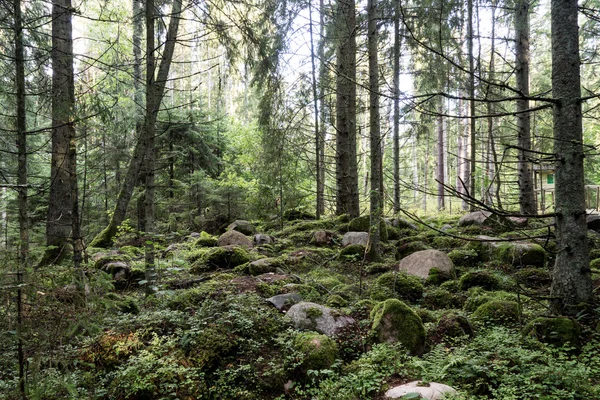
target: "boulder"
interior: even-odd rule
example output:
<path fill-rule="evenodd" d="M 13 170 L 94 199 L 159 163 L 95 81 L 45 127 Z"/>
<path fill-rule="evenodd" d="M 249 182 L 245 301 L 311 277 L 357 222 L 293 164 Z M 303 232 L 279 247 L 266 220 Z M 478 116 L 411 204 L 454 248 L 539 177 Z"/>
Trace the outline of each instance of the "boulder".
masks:
<path fill-rule="evenodd" d="M 416 240 L 418 241 L 412 241 L 407 243 L 397 244 L 395 256 L 396 260 L 400 260 L 409 255 L 414 253 L 418 251 L 427 250 L 432 248 L 422 241 Z"/>
<path fill-rule="evenodd" d="M 274 243 L 274 239 L 272 236 L 264 234 L 255 234 L 253 238 L 253 244 L 257 246 L 262 245 L 272 244 Z"/>
<path fill-rule="evenodd" d="M 477 249 L 483 261 L 496 260 L 515 266 L 530 266 L 543 267 L 546 261 L 546 252 L 543 247 L 537 244 L 528 242 L 509 242 L 495 241 L 497 238 L 486 236 L 478 236 L 477 239 L 481 239 L 481 242 L 472 242 L 469 246 Z"/>
<path fill-rule="evenodd" d="M 244 220 L 237 220 L 228 225 L 227 230 L 229 231 L 234 230 L 232 231 L 237 231 L 245 235 L 250 236 L 255 234 L 256 230 L 255 226 L 248 221 Z"/>
<path fill-rule="evenodd" d="M 398 268 L 400 271 L 404 271 L 410 275 L 416 276 L 423 279 L 428 279 L 431 269 L 436 269 L 438 273 L 443 273 L 451 276 L 454 272 L 454 265 L 450 258 L 444 253 L 438 250 L 432 249 L 415 252 L 402 259 L 399 264 Z"/>
<path fill-rule="evenodd" d="M 456 393 L 455 389 L 447 385 L 434 382 L 429 382 L 427 383 L 418 381 L 414 381 L 406 384 L 394 387 L 388 390 L 385 394 L 384 399 L 396 399 L 403 398 L 405 395 L 414 393 L 418 394 L 420 399 L 436 400 L 443 399 L 446 393 Z"/>
<path fill-rule="evenodd" d="M 474 330 L 466 317 L 455 314 L 447 314 L 442 316 L 438 322 L 436 327 L 429 332 L 429 338 L 432 343 L 438 344 L 444 342 L 450 342 L 452 339 L 464 336 L 474 337 Z"/>
<path fill-rule="evenodd" d="M 473 225 L 483 226 L 492 228 L 492 229 L 501 231 L 508 230 L 512 230 L 514 226 L 512 222 L 508 219 L 502 216 L 492 213 L 492 212 L 480 210 L 480 211 L 471 212 L 461 217 L 458 222 L 458 225 L 463 227 Z"/>
<path fill-rule="evenodd" d="M 339 312 L 330 308 L 315 303 L 307 302 L 301 302 L 292 306 L 288 311 L 286 315 L 297 329 L 312 330 L 330 336 L 334 335 L 344 328 L 355 323 L 353 318 L 343 315 Z"/>
<path fill-rule="evenodd" d="M 106 264 L 119 261 L 123 262 L 128 263 L 132 261 L 130 256 L 120 250 L 110 250 L 108 251 L 95 253 L 91 258 L 95 268 L 102 269 Z"/>
<path fill-rule="evenodd" d="M 331 244 L 333 240 L 335 234 L 331 231 L 323 230 L 319 231 L 313 232 L 313 236 L 312 240 L 315 245 L 320 246 L 326 246 Z"/>
<path fill-rule="evenodd" d="M 372 325 L 370 335 L 376 342 L 383 343 L 390 343 L 399 342 L 405 346 L 411 353 L 419 355 L 423 353 L 425 348 L 425 329 L 421 318 L 407 305 L 401 301 L 396 299 L 389 299 L 375 306 L 371 312 Z"/>
<path fill-rule="evenodd" d="M 302 362 L 302 368 L 304 371 L 325 369 L 330 367 L 334 362 L 337 357 L 338 353 L 337 345 L 332 339 L 325 335 L 319 334 L 312 332 L 307 332 L 303 333 L 299 333 L 295 338 L 293 344 L 294 348 L 302 354 L 304 355 Z"/>
<path fill-rule="evenodd" d="M 250 274 L 255 276 L 260 274 L 272 272 L 276 272 L 276 271 L 280 264 L 280 260 L 273 258 L 264 258 L 258 260 L 252 261 L 248 266 L 248 270 Z"/>
<path fill-rule="evenodd" d="M 473 319 L 485 323 L 493 322 L 497 324 L 511 325 L 519 321 L 520 311 L 518 303 L 513 301 L 499 300 L 492 300 L 483 304 L 477 308 L 473 314 Z"/>
<path fill-rule="evenodd" d="M 350 245 L 358 244 L 362 245 L 366 247 L 368 243 L 369 237 L 369 232 L 361 232 L 351 231 L 344 234 L 342 241 L 342 247 L 346 247 Z"/>
<path fill-rule="evenodd" d="M 524 335 L 531 336 L 544 343 L 559 347 L 569 345 L 578 349 L 581 345 L 581 329 L 578 323 L 575 319 L 566 317 L 538 317 L 525 326 L 523 331 Z"/>
<path fill-rule="evenodd" d="M 232 246 L 212 247 L 191 265 L 190 272 L 197 274 L 215 270 L 221 268 L 232 268 L 246 263 L 250 261 L 250 254 L 242 247 Z"/>
<path fill-rule="evenodd" d="M 401 229 L 405 229 L 418 230 L 417 226 L 410 222 L 402 218 L 398 217 L 391 221 L 391 225 L 396 228 Z"/>
<path fill-rule="evenodd" d="M 252 248 L 253 246 L 252 240 L 250 240 L 247 236 L 240 232 L 233 230 L 231 230 L 224 233 L 219 237 L 217 241 L 217 245 L 221 247 L 228 246 L 238 246 L 248 248 Z"/>
<path fill-rule="evenodd" d="M 370 228 L 370 215 L 363 215 L 365 216 L 360 216 L 353 219 L 349 222 L 348 227 L 348 231 L 353 232 L 369 232 Z M 382 218 L 380 221 L 380 240 L 385 242 L 388 239 L 387 226 L 384 220 Z"/>
<path fill-rule="evenodd" d="M 271 304 L 275 307 L 280 311 L 284 310 L 297 303 L 302 302 L 302 297 L 297 293 L 289 293 L 285 294 L 280 294 L 266 299 L 267 302 Z"/>
<path fill-rule="evenodd" d="M 405 273 L 391 272 L 387 272 L 378 277 L 371 286 L 370 291 L 370 298 L 379 301 L 383 301 L 392 298 L 401 299 L 407 301 L 414 302 L 419 300 L 423 297 L 424 287 L 420 279 Z"/>

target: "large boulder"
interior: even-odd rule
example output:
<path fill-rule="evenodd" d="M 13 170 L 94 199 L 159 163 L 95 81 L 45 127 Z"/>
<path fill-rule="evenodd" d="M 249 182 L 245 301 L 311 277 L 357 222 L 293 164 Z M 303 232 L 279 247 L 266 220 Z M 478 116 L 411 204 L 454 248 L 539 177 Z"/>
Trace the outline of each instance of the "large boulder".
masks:
<path fill-rule="evenodd" d="M 256 233 L 256 229 L 254 225 L 248 221 L 244 220 L 237 220 L 233 222 L 227 227 L 228 231 L 232 230 L 237 231 L 245 235 L 250 236 L 254 235 Z"/>
<path fill-rule="evenodd" d="M 320 246 L 326 246 L 330 245 L 333 241 L 334 236 L 334 232 L 326 230 L 321 230 L 313 233 L 312 241 L 315 245 Z"/>
<path fill-rule="evenodd" d="M 436 269 L 438 273 L 446 274 L 450 276 L 454 274 L 454 265 L 450 258 L 444 253 L 438 250 L 432 249 L 415 252 L 402 259 L 399 264 L 398 269 L 414 276 L 424 279 L 428 278 L 431 270 Z"/>
<path fill-rule="evenodd" d="M 253 244 L 257 246 L 273 244 L 275 241 L 273 237 L 269 235 L 263 234 L 255 234 L 253 238 Z"/>
<path fill-rule="evenodd" d="M 224 233 L 219 237 L 217 241 L 217 245 L 221 247 L 228 246 L 238 246 L 248 248 L 252 248 L 253 246 L 252 240 L 242 233 L 234 230 L 231 230 Z"/>
<path fill-rule="evenodd" d="M 383 343 L 389 343 L 400 342 L 413 354 L 423 354 L 425 347 L 425 329 L 421 318 L 407 305 L 401 301 L 396 299 L 389 299 L 375 306 L 371 312 L 372 325 L 370 335 L 376 342 Z"/>
<path fill-rule="evenodd" d="M 280 311 L 284 310 L 295 304 L 299 303 L 303 300 L 301 295 L 297 293 L 287 293 L 283 294 L 276 295 L 266 299 L 266 302 L 270 303 Z"/>
<path fill-rule="evenodd" d="M 423 297 L 424 287 L 420 279 L 405 273 L 392 272 L 388 272 L 379 276 L 372 285 L 370 289 L 370 298 L 377 301 L 383 301 L 392 298 L 402 299 L 406 301 L 413 302 L 420 300 Z"/>
<path fill-rule="evenodd" d="M 266 273 L 275 272 L 281 265 L 281 260 L 276 258 L 261 258 L 263 259 L 256 260 L 249 263 L 248 268 L 249 273 L 254 276 Z"/>
<path fill-rule="evenodd" d="M 578 323 L 575 319 L 566 317 L 538 317 L 525 326 L 523 332 L 524 334 L 535 338 L 542 342 L 558 347 L 570 345 L 578 349 L 581 345 L 581 329 Z"/>
<path fill-rule="evenodd" d="M 538 244 L 527 242 L 511 242 L 495 241 L 493 237 L 485 236 L 479 236 L 482 242 L 470 244 L 471 247 L 478 248 L 480 255 L 483 261 L 496 260 L 515 266 L 528 266 L 543 267 L 546 261 L 546 252 L 543 247 Z"/>
<path fill-rule="evenodd" d="M 342 247 L 346 247 L 350 245 L 360 244 L 366 247 L 368 243 L 369 237 L 369 232 L 363 232 L 351 231 L 345 233 L 342 240 Z"/>
<path fill-rule="evenodd" d="M 334 335 L 344 328 L 355 323 L 353 318 L 340 314 L 340 312 L 319 304 L 308 302 L 301 302 L 291 306 L 286 315 L 297 329 L 310 330 L 315 331 L 330 336 Z"/>
<path fill-rule="evenodd" d="M 512 222 L 508 219 L 504 217 L 494 213 L 487 211 L 480 210 L 480 211 L 471 212 L 461 217 L 458 222 L 458 225 L 463 227 L 473 225 L 488 227 L 499 231 L 512 230 L 514 226 Z"/>
<path fill-rule="evenodd" d="M 396 260 L 400 260 L 409 255 L 419 251 L 426 250 L 432 248 L 422 241 L 417 240 L 415 241 L 411 241 L 406 243 L 402 243 L 399 241 L 396 245 L 396 252 L 395 256 Z"/>
<path fill-rule="evenodd" d="M 443 399 L 446 393 L 454 393 L 457 391 L 449 386 L 444 384 L 433 382 L 426 382 L 414 381 L 389 389 L 385 394 L 384 399 L 397 399 L 404 398 L 405 395 L 415 393 L 419 395 L 419 397 L 410 397 L 413 398 L 436 400 Z"/>
<path fill-rule="evenodd" d="M 330 338 L 328 336 L 312 332 L 306 332 L 304 333 L 299 333 L 295 338 L 293 344 L 294 348 L 301 353 L 304 357 L 302 361 L 302 368 L 304 371 L 325 369 L 330 367 L 334 362 L 338 354 L 337 344 Z"/>

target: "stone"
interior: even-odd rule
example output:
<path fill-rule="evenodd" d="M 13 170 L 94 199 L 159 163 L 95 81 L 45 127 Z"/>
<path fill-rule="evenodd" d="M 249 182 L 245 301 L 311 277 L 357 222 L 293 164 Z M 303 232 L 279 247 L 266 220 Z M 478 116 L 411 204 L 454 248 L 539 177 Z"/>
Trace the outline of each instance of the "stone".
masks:
<path fill-rule="evenodd" d="M 312 332 L 306 332 L 304 333 L 299 333 L 294 340 L 294 345 L 295 349 L 304 355 L 302 362 L 302 368 L 304 371 L 325 369 L 330 367 L 334 362 L 337 357 L 338 353 L 337 345 L 332 339 L 325 335 L 319 334 Z"/>
<path fill-rule="evenodd" d="M 362 245 L 366 247 L 368 243 L 369 237 L 369 232 L 361 232 L 351 231 L 345 233 L 342 240 L 342 246 L 345 247 L 350 246 L 348 245 L 358 244 Z"/>
<path fill-rule="evenodd" d="M 579 349 L 581 345 L 581 328 L 575 319 L 567 317 L 538 317 L 525 326 L 523 330 L 523 334 L 533 337 L 542 342 L 557 347 L 569 345 Z"/>
<path fill-rule="evenodd" d="M 520 309 L 517 302 L 504 300 L 491 300 L 478 307 L 473 314 L 473 319 L 477 320 L 484 323 L 487 322 L 493 322 L 497 324 L 507 325 L 511 325 L 519 321 Z"/>
<path fill-rule="evenodd" d="M 248 268 L 250 275 L 258 275 L 271 272 L 276 272 L 279 266 L 280 262 L 278 259 L 272 258 L 265 258 L 253 261 L 248 265 Z"/>
<path fill-rule="evenodd" d="M 513 230 L 513 223 L 508 219 L 502 216 L 492 213 L 492 212 L 480 210 L 480 211 L 471 212 L 461 217 L 458 222 L 458 225 L 463 227 L 473 225 L 484 226 L 492 228 L 500 231 L 509 230 Z"/>
<path fill-rule="evenodd" d="M 399 217 L 392 220 L 391 223 L 392 226 L 399 229 L 405 229 L 418 230 L 417 226 L 410 222 L 402 218 Z"/>
<path fill-rule="evenodd" d="M 477 239 L 483 240 L 480 242 L 472 242 L 469 246 L 478 250 L 480 256 L 483 261 L 488 261 L 494 259 L 517 267 L 528 266 L 544 267 L 546 260 L 546 252 L 542 246 L 536 243 L 524 242 L 511 242 L 495 241 L 497 238 L 486 236 L 478 236 Z"/>
<path fill-rule="evenodd" d="M 444 253 L 438 250 L 432 249 L 415 252 L 402 259 L 398 266 L 399 271 L 404 271 L 410 275 L 416 276 L 423 279 L 428 279 L 431 269 L 436 269 L 438 273 L 444 273 L 450 275 L 454 274 L 454 265 L 450 258 Z"/>
<path fill-rule="evenodd" d="M 419 300 L 423 297 L 424 287 L 421 280 L 418 278 L 404 273 L 392 272 L 388 272 L 379 276 L 372 284 L 370 290 L 370 298 L 379 301 L 384 301 L 391 298 L 396 298 L 411 302 L 415 302 Z"/>
<path fill-rule="evenodd" d="M 233 246 L 238 246 L 248 248 L 252 248 L 253 246 L 252 240 L 242 233 L 234 230 L 231 230 L 224 233 L 219 237 L 217 241 L 217 245 L 221 247 L 235 245 Z"/>
<path fill-rule="evenodd" d="M 418 251 L 427 250 L 432 248 L 422 241 L 416 240 L 418 241 L 413 241 L 406 243 L 401 244 L 397 244 L 395 256 L 396 260 L 400 260 Z"/>
<path fill-rule="evenodd" d="M 388 390 L 385 394 L 384 399 L 398 399 L 410 393 L 415 393 L 419 394 L 421 399 L 436 400 L 443 399 L 446 393 L 456 393 L 455 389 L 447 385 L 434 382 L 430 382 L 426 383 L 418 381 L 414 381 L 406 384 L 394 387 Z"/>
<path fill-rule="evenodd" d="M 380 303 L 373 308 L 370 315 L 372 324 L 370 336 L 378 343 L 390 343 L 399 342 L 413 354 L 421 355 L 425 349 L 425 329 L 421 318 L 410 307 L 400 300 L 394 299 L 389 299 Z"/>
<path fill-rule="evenodd" d="M 264 234 L 255 234 L 253 238 L 253 244 L 257 246 L 261 245 L 272 244 L 274 243 L 274 239 L 272 236 Z"/>
<path fill-rule="evenodd" d="M 313 233 L 313 241 L 315 245 L 320 246 L 326 246 L 331 244 L 333 240 L 334 236 L 334 234 L 332 231 L 322 230 L 321 231 L 317 231 Z"/>
<path fill-rule="evenodd" d="M 312 330 L 330 336 L 334 335 L 344 328 L 355 323 L 354 319 L 328 307 L 314 303 L 308 302 L 301 302 L 292 306 L 288 311 L 286 315 L 297 329 Z"/>
<path fill-rule="evenodd" d="M 276 295 L 266 299 L 267 302 L 271 304 L 275 307 L 280 311 L 284 310 L 288 308 L 297 303 L 302 302 L 303 298 L 297 293 L 288 293 Z"/>
<path fill-rule="evenodd" d="M 237 231 L 245 235 L 250 236 L 255 234 L 256 230 L 255 226 L 248 221 L 244 220 L 237 220 L 228 225 L 227 230 L 229 231 L 234 230 L 232 231 Z"/>
<path fill-rule="evenodd" d="M 474 335 L 474 330 L 466 317 L 455 314 L 447 314 L 442 316 L 438 322 L 436 327 L 429 332 L 429 338 L 431 342 L 437 344 L 450 341 L 453 339 L 464 336 L 473 337 Z"/>

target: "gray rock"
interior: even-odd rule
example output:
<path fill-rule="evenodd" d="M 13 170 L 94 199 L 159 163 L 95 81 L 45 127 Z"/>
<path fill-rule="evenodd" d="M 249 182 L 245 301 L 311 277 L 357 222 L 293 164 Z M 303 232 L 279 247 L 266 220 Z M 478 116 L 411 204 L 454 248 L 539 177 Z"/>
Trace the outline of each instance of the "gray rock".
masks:
<path fill-rule="evenodd" d="M 259 245 L 272 244 L 274 243 L 274 239 L 272 236 L 264 234 L 258 234 L 254 235 L 253 240 L 254 245 Z"/>
<path fill-rule="evenodd" d="M 237 231 L 249 236 L 256 234 L 256 230 L 255 226 L 248 221 L 244 220 L 237 220 L 233 222 L 227 227 L 227 230 L 232 230 Z"/>
<path fill-rule="evenodd" d="M 291 306 L 300 302 L 302 302 L 302 298 L 299 294 L 295 293 L 289 293 L 285 294 L 282 294 L 271 297 L 265 300 L 270 303 L 274 306 L 280 311 L 290 307 Z"/>
<path fill-rule="evenodd" d="M 321 231 L 317 231 L 313 233 L 313 241 L 315 245 L 320 246 L 325 246 L 330 245 L 332 241 L 334 236 L 334 233 L 330 231 L 322 230 Z"/>
<path fill-rule="evenodd" d="M 435 382 L 423 383 L 419 381 L 414 381 L 403 385 L 397 386 L 388 390 L 385 394 L 384 399 L 398 399 L 410 393 L 416 393 L 420 395 L 420 398 L 431 400 L 436 400 L 443 399 L 446 393 L 456 393 L 455 389 L 447 385 Z M 421 384 L 425 386 L 420 386 Z"/>
<path fill-rule="evenodd" d="M 348 245 L 358 244 L 362 245 L 366 247 L 368 243 L 369 237 L 369 232 L 348 232 L 344 234 L 342 241 L 342 246 L 345 247 L 350 246 Z"/>
<path fill-rule="evenodd" d="M 248 248 L 252 248 L 253 246 L 252 240 L 251 240 L 246 236 L 244 234 L 234 230 L 230 230 L 221 235 L 218 239 L 217 244 L 220 247 L 233 245 Z"/>
<path fill-rule="evenodd" d="M 478 236 L 478 238 L 486 241 L 481 242 L 481 248 L 482 250 L 480 255 L 484 261 L 495 259 L 502 261 L 515 266 L 524 266 L 529 265 L 539 267 L 544 267 L 546 259 L 546 251 L 539 245 L 534 243 L 524 242 L 513 242 L 491 241 L 496 238 L 485 236 Z"/>
<path fill-rule="evenodd" d="M 481 210 L 479 211 L 472 212 L 465 215 L 459 219 L 458 224 L 460 226 L 465 226 L 474 225 L 485 226 L 490 227 L 497 230 L 509 230 L 513 229 L 513 223 L 509 219 L 499 215 L 492 213 L 488 211 L 483 211 Z"/>
<path fill-rule="evenodd" d="M 454 271 L 454 264 L 446 254 L 438 250 L 431 249 L 427 250 L 418 251 L 407 256 L 400 261 L 398 268 L 400 271 L 404 271 L 411 275 L 419 277 L 423 279 L 427 279 L 432 268 L 436 268 L 440 272 L 451 275 Z"/>
<path fill-rule="evenodd" d="M 350 317 L 341 314 L 337 311 L 327 307 L 315 303 L 307 302 L 301 302 L 292 306 L 288 311 L 286 315 L 292 322 L 297 329 L 312 330 L 324 334 L 328 336 L 332 336 L 342 329 L 350 325 L 355 323 L 354 319 Z"/>
<path fill-rule="evenodd" d="M 398 217 L 391 221 L 391 225 L 399 229 L 409 229 L 416 230 L 418 229 L 416 225 L 410 222 L 405 219 Z"/>
<path fill-rule="evenodd" d="M 276 272 L 278 265 L 279 261 L 274 258 L 265 258 L 253 261 L 249 264 L 248 268 L 250 275 L 259 275 L 265 273 L 269 273 Z"/>

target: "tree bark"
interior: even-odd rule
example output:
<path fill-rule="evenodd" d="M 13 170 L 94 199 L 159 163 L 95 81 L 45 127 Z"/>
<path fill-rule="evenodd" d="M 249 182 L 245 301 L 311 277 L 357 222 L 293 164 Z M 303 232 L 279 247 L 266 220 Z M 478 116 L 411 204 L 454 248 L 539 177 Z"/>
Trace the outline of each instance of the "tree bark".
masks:
<path fill-rule="evenodd" d="M 443 113 L 443 101 L 441 98 L 438 105 L 437 128 L 437 179 L 438 183 L 437 188 L 438 206 L 438 210 L 443 210 L 445 207 L 445 157 L 444 134 L 444 119 L 442 115 Z"/>
<path fill-rule="evenodd" d="M 311 68 L 313 103 L 315 139 L 315 166 L 316 188 L 316 219 L 320 219 L 324 211 L 324 186 L 322 168 L 324 167 L 322 163 L 321 144 L 321 135 L 319 120 L 319 101 L 317 88 L 316 67 L 314 45 L 314 43 L 312 9 L 312 0 L 309 0 L 309 28 L 310 38 L 311 60 Z M 319 42 L 319 50 L 321 50 L 323 40 L 320 37 Z"/>
<path fill-rule="evenodd" d="M 111 245 L 118 228 L 125 218 L 127 210 L 143 161 L 148 149 L 149 139 L 149 134 L 145 129 L 139 136 L 122 185 L 112 217 L 107 227 L 95 237 L 89 246 L 100 247 L 107 247 Z M 180 18 L 179 17 L 182 5 L 181 0 L 174 0 L 171 16 L 162 58 L 160 64 L 154 85 L 153 93 L 154 91 L 156 112 L 152 113 L 145 124 L 155 125 L 158 109 L 163 98 L 165 85 L 167 81 L 176 41 Z"/>
<path fill-rule="evenodd" d="M 356 147 L 356 27 L 355 0 L 337 0 L 337 31 L 340 42 L 337 49 L 336 110 L 336 214 L 348 214 L 352 217 L 358 216 L 360 212 L 359 206 L 358 173 Z"/>
<path fill-rule="evenodd" d="M 378 37 L 377 20 L 378 16 L 376 0 L 368 0 L 367 4 L 368 16 L 368 54 L 369 76 L 369 99 L 370 151 L 371 155 L 370 166 L 371 175 L 370 200 L 370 229 L 368 255 L 369 260 L 373 261 L 377 261 L 381 259 L 379 248 L 380 240 L 380 223 L 382 215 L 381 198 L 381 191 L 382 173 L 381 164 L 382 158 L 380 124 L 378 58 Z"/>
<path fill-rule="evenodd" d="M 54 0 L 52 4 L 52 129 L 51 178 L 49 196 L 49 204 L 46 229 L 46 241 L 48 248 L 39 266 L 43 266 L 60 261 L 67 253 L 73 225 L 73 207 L 74 195 L 71 184 L 72 166 L 70 159 L 70 144 L 74 134 L 73 114 L 75 101 L 74 94 L 73 53 L 72 30 L 72 11 L 71 0 Z"/>
<path fill-rule="evenodd" d="M 471 196 L 476 196 L 476 121 L 474 117 L 476 112 L 475 107 L 475 79 L 474 56 L 473 50 L 474 40 L 473 15 L 473 0 L 468 0 L 467 4 L 468 12 L 468 34 L 467 39 L 469 63 L 468 94 L 471 100 L 469 101 L 470 117 L 469 121 L 470 145 L 468 185 L 470 193 L 468 194 Z M 474 212 L 474 203 L 471 203 L 470 210 Z"/>
<path fill-rule="evenodd" d="M 516 108 L 517 114 L 518 154 L 518 180 L 520 213 L 534 215 L 537 213 L 537 209 L 534 192 L 533 175 L 531 164 L 528 159 L 530 154 L 526 151 L 531 149 L 530 114 L 526 112 L 529 108 L 529 100 L 525 98 L 517 100 Z M 519 0 L 516 5 L 515 25 L 516 43 L 516 67 L 515 71 L 516 83 L 517 88 L 524 97 L 529 96 L 529 64 L 530 60 L 529 37 L 529 16 L 530 0 Z"/>
<path fill-rule="evenodd" d="M 400 212 L 400 168 L 399 170 L 400 158 L 399 127 L 400 123 L 400 91 L 399 87 L 400 73 L 400 47 L 401 43 L 400 32 L 400 2 L 395 3 L 394 32 L 393 59 L 393 143 L 393 183 L 394 187 L 393 202 L 393 207 L 394 213 Z"/>
<path fill-rule="evenodd" d="M 592 301 L 592 286 L 587 237 L 584 185 L 582 123 L 580 75 L 579 40 L 577 19 L 578 5 L 576 0 L 552 0 L 551 5 L 552 55 L 552 91 L 556 102 L 553 110 L 554 138 L 554 151 L 557 157 L 555 195 L 557 253 L 551 288 L 551 311 L 557 314 L 576 315 L 583 303 Z"/>

